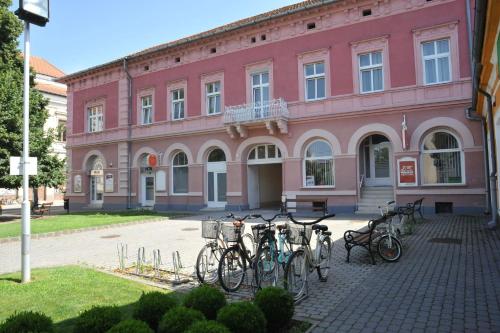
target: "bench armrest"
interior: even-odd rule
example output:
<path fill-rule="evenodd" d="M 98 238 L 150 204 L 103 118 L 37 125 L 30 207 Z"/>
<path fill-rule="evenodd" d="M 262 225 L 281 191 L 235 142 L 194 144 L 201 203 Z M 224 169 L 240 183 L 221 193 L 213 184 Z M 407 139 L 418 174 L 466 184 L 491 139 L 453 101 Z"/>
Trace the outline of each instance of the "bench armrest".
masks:
<path fill-rule="evenodd" d="M 350 230 L 346 230 L 344 234 L 344 240 L 347 242 L 352 241 L 356 236 L 369 234 L 370 232 L 370 230 L 364 231 Z"/>

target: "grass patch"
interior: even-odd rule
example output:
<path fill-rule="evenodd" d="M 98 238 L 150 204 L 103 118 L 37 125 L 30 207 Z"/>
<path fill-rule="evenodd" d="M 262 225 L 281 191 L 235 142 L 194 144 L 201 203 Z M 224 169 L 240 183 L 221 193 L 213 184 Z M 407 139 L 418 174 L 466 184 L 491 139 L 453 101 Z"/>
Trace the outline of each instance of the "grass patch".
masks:
<path fill-rule="evenodd" d="M 165 213 L 159 213 L 152 211 L 131 211 L 127 212 L 84 212 L 49 216 L 32 219 L 31 224 L 31 233 L 35 234 L 76 229 L 131 222 L 136 221 L 141 221 L 154 219 L 162 217 L 167 218 L 175 216 L 179 216 L 179 214 Z M 12 223 L 0 223 L 0 238 L 13 237 L 20 236 L 21 232 L 20 219 Z"/>
<path fill-rule="evenodd" d="M 33 281 L 28 284 L 19 284 L 20 273 L 0 275 L 0 323 L 13 313 L 25 310 L 40 311 L 52 318 L 56 327 L 56 332 L 71 332 L 73 327 L 74 319 L 82 311 L 94 305 L 116 305 L 121 308 L 124 318 L 131 317 L 133 303 L 137 301 L 143 291 L 159 290 L 159 289 L 90 269 L 76 266 L 66 266 L 57 268 L 37 269 L 32 272 Z"/>

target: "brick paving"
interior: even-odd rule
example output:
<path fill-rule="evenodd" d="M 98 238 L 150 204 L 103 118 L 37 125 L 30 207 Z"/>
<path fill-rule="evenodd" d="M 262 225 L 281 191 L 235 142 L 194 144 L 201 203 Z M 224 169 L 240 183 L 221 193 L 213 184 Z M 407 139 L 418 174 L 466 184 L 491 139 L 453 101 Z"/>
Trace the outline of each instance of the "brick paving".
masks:
<path fill-rule="evenodd" d="M 315 321 L 317 325 L 311 332 L 496 332 L 500 332 L 500 232 L 484 229 L 484 219 L 464 216 L 436 217 L 420 224 L 414 234 L 405 238 L 403 256 L 398 263 L 385 263 L 379 258 L 376 266 L 371 265 L 365 250 L 360 248 L 354 250 L 350 264 L 345 262 L 346 251 L 343 246 L 343 240 L 337 240 L 334 245 L 333 270 L 327 283 L 320 283 L 313 274 L 309 288 L 310 296 L 297 306 L 296 317 Z M 452 238 L 461 244 L 428 242 L 434 238 Z"/>

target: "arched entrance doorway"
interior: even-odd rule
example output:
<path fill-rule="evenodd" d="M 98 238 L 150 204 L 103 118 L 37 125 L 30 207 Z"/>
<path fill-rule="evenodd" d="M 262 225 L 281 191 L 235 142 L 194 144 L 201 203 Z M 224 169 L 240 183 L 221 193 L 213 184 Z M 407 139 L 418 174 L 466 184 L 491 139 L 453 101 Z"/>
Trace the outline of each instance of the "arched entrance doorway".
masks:
<path fill-rule="evenodd" d="M 282 154 L 279 148 L 273 144 L 259 144 L 250 149 L 247 161 L 248 168 L 247 173 L 248 197 L 249 208 L 251 209 L 275 207 L 280 205 L 282 190 Z"/>
<path fill-rule="evenodd" d="M 226 196 L 227 192 L 227 175 L 226 158 L 225 154 L 222 150 L 217 148 L 210 152 L 207 159 L 207 206 L 213 208 L 224 208 L 227 202 Z"/>
<path fill-rule="evenodd" d="M 149 166 L 148 160 L 149 154 L 143 154 L 140 159 L 140 194 L 140 202 L 143 207 L 153 207 L 155 203 L 155 175 L 153 171 L 153 168 Z"/>
<path fill-rule="evenodd" d="M 392 146 L 388 138 L 383 135 L 375 134 L 367 137 L 361 142 L 359 152 L 360 160 L 359 158 L 360 166 L 359 166 L 362 185 L 369 187 L 389 186 L 393 186 L 392 153 Z"/>
<path fill-rule="evenodd" d="M 104 164 L 101 158 L 95 157 L 91 160 L 90 169 L 90 204 L 94 206 L 100 206 L 103 204 L 104 182 Z"/>

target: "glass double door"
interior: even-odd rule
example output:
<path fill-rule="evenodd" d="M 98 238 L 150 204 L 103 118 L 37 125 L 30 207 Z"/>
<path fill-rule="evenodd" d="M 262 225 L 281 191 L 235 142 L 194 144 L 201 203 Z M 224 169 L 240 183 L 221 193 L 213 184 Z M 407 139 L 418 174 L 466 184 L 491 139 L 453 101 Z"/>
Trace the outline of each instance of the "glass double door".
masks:
<path fill-rule="evenodd" d="M 377 142 L 376 138 L 370 137 L 364 147 L 365 173 L 365 181 L 367 186 L 389 186 L 393 185 L 392 179 L 391 160 L 391 144 L 387 141 Z"/>
<path fill-rule="evenodd" d="M 227 175 L 226 166 L 225 162 L 219 162 L 215 163 L 207 163 L 207 203 L 208 207 L 218 207 L 222 208 L 226 206 L 227 200 L 226 196 L 227 192 Z"/>
<path fill-rule="evenodd" d="M 142 201 L 141 199 L 142 206 L 152 207 L 155 203 L 155 179 L 154 175 L 144 174 L 142 176 Z"/>
<path fill-rule="evenodd" d="M 92 204 L 100 204 L 103 202 L 104 182 L 103 176 L 99 175 L 100 176 L 91 176 L 90 183 L 90 200 Z"/>

